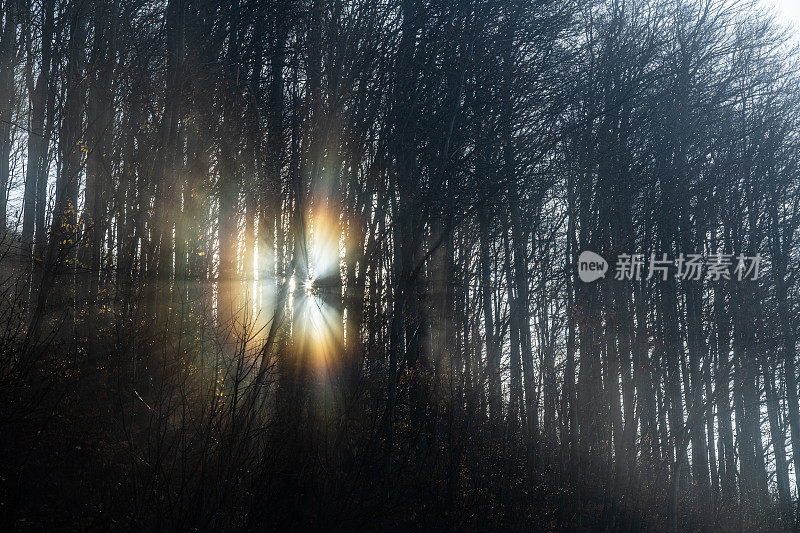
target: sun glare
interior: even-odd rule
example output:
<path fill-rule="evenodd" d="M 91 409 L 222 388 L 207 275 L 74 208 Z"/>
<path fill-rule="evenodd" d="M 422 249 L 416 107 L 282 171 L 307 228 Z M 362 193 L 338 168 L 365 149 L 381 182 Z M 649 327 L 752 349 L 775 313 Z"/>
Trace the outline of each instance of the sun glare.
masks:
<path fill-rule="evenodd" d="M 289 278 L 285 303 L 289 332 L 294 344 L 308 359 L 315 371 L 324 374 L 336 366 L 342 352 L 344 329 L 342 308 L 341 277 L 342 245 L 341 232 L 337 217 L 322 208 L 316 210 L 308 225 L 307 246 L 308 254 L 299 260 L 308 261 Z M 263 265 L 275 264 L 270 260 L 274 255 L 272 250 L 258 250 L 254 276 L 257 280 L 255 292 L 260 300 L 260 314 L 263 324 L 268 324 L 275 315 L 277 288 L 282 282 L 275 283 L 274 273 L 258 269 Z M 260 335 L 265 339 L 270 327 L 262 327 Z M 301 272 L 308 274 L 305 280 L 296 276 Z"/>
<path fill-rule="evenodd" d="M 341 298 L 339 285 L 329 282 L 340 277 L 340 261 L 339 246 L 340 234 L 338 219 L 325 210 L 320 209 L 315 214 L 310 224 L 308 264 L 307 269 L 309 278 L 302 282 L 302 293 L 294 296 L 300 299 L 297 308 L 298 314 L 294 318 L 296 328 L 295 334 L 307 352 L 314 367 L 318 370 L 330 370 L 336 363 L 342 347 L 343 324 L 341 312 L 337 303 Z"/>

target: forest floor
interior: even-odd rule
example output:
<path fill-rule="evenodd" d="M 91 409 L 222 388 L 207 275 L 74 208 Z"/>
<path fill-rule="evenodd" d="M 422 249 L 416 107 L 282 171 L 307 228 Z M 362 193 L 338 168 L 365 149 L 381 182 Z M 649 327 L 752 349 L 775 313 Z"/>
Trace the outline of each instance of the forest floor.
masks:
<path fill-rule="evenodd" d="M 160 433 L 152 433 L 153 419 L 167 421 L 159 427 L 171 426 L 175 410 L 159 409 L 151 392 L 118 385 L 119 375 L 130 375 L 130 368 L 92 368 L 86 365 L 61 364 L 50 354 L 23 378 L 0 383 L 0 531 L 80 531 L 182 529 L 192 520 L 192 507 L 179 508 L 188 502 L 174 503 L 167 471 L 176 466 L 159 455 Z M 288 530 L 314 530 L 320 527 L 401 530 L 407 527 L 442 530 L 571 531 L 594 531 L 597 524 L 611 524 L 611 530 L 654 531 L 661 522 L 656 511 L 650 516 L 630 516 L 618 508 L 615 519 L 609 519 L 608 497 L 584 487 L 581 509 L 575 509 L 574 490 L 557 482 L 553 473 L 532 471 L 476 433 L 469 441 L 458 445 L 462 466 L 453 494 L 442 470 L 445 449 L 439 459 L 410 458 L 395 487 L 396 501 L 387 509 L 379 496 L 379 481 L 370 478 L 374 460 L 366 458 L 335 464 L 319 458 L 308 463 L 303 454 L 278 442 L 273 461 L 257 465 L 256 484 L 264 483 L 263 493 L 254 494 L 248 482 L 231 485 L 233 503 L 224 509 L 229 516 L 248 516 L 239 522 L 228 522 L 224 529 L 284 529 L 246 507 L 263 497 L 292 523 Z M 177 465 L 183 477 L 204 468 L 214 471 L 216 462 L 199 465 L 188 455 L 188 465 Z M 187 484 L 187 492 L 213 492 L 228 490 L 210 481 L 199 486 Z M 310 468 L 313 473 L 304 475 L 296 471 Z M 198 438 L 191 433 L 180 438 Z"/>
<path fill-rule="evenodd" d="M 14 418 L 4 420 L 1 440 L 4 460 L 0 462 L 0 514 L 3 530 L 49 530 L 106 530 L 115 527 L 115 509 L 121 510 L 126 506 L 121 493 L 125 477 L 130 470 L 127 458 L 115 434 L 112 395 L 113 390 L 100 372 L 77 372 L 70 370 L 58 376 L 40 376 L 35 385 L 24 388 L 11 404 L 19 404 L 20 408 Z"/>

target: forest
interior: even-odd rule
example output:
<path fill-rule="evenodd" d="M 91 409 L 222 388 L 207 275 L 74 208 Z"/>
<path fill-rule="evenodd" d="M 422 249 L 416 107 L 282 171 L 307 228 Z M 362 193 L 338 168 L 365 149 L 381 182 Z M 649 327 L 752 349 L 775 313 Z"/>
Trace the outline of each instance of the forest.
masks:
<path fill-rule="evenodd" d="M 758 0 L 2 0 L 0 34 L 0 528 L 7 531 L 349 531 L 800 531 L 800 389 L 800 40 Z"/>

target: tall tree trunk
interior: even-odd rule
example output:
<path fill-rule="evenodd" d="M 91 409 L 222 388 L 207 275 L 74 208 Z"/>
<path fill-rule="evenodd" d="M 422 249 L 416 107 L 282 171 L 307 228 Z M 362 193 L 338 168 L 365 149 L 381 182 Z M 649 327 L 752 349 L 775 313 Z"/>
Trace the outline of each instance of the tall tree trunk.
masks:
<path fill-rule="evenodd" d="M 29 96 L 31 103 L 31 126 L 28 138 L 28 155 L 26 176 L 23 200 L 23 219 L 22 240 L 32 253 L 37 203 L 45 200 L 38 197 L 37 192 L 38 179 L 46 163 L 45 157 L 47 142 L 44 131 L 46 103 L 49 90 L 52 53 L 52 44 L 54 28 L 54 16 L 55 0 L 45 0 L 42 7 L 42 15 L 43 19 L 41 35 L 42 45 L 40 69 L 34 88 Z"/>
<path fill-rule="evenodd" d="M 27 335 L 28 339 L 38 339 L 41 322 L 48 300 L 57 307 L 64 310 L 66 330 L 62 324 L 62 335 L 74 334 L 74 275 L 77 222 L 78 187 L 82 163 L 82 145 L 85 90 L 84 74 L 85 62 L 84 50 L 87 38 L 86 15 L 89 9 L 89 1 L 78 1 L 69 7 L 69 36 L 65 107 L 59 140 L 59 147 L 62 163 L 56 182 L 55 200 L 49 240 L 44 260 L 44 267 L 36 306 Z M 70 349 L 74 350 L 76 346 L 72 344 Z M 56 287 L 56 281 L 62 282 Z"/>
<path fill-rule="evenodd" d="M 501 408 L 500 360 L 499 345 L 496 335 L 492 299 L 492 282 L 489 244 L 491 236 L 489 222 L 489 216 L 485 207 L 479 211 L 480 256 L 481 282 L 481 297 L 484 325 L 484 333 L 486 341 L 486 363 L 488 376 L 489 416 L 494 423 L 499 423 L 502 417 Z"/>
<path fill-rule="evenodd" d="M 97 327 L 98 294 L 101 270 L 102 243 L 105 231 L 106 211 L 111 180 L 110 169 L 110 136 L 112 104 L 111 84 L 113 69 L 116 20 L 116 8 L 111 1 L 95 0 L 94 10 L 94 39 L 89 67 L 90 77 L 87 111 L 87 153 L 85 195 L 82 228 L 84 241 L 79 252 L 80 286 L 79 300 L 86 311 L 81 323 L 81 339 L 85 346 L 87 361 L 91 364 L 96 363 L 98 346 L 96 341 Z"/>
<path fill-rule="evenodd" d="M 793 331 L 793 324 L 786 276 L 790 250 L 793 245 L 797 222 L 796 216 L 788 220 L 782 229 L 779 225 L 779 200 L 774 197 L 771 212 L 771 225 L 770 244 L 772 255 L 772 272 L 781 340 L 779 346 L 786 390 L 787 415 L 789 428 L 796 487 L 800 487 L 800 430 L 800 400 L 798 400 L 798 387 L 796 373 L 796 340 Z M 800 526 L 800 505 L 798 505 L 794 523 Z"/>
<path fill-rule="evenodd" d="M 283 164 L 285 147 L 283 121 L 284 113 L 284 78 L 283 73 L 286 41 L 289 28 L 276 5 L 271 22 L 272 50 L 270 57 L 270 79 L 268 92 L 267 137 L 267 158 L 264 178 L 265 182 L 262 191 L 265 196 L 259 216 L 259 281 L 261 293 L 261 311 L 264 321 L 268 321 L 274 313 L 276 278 L 278 271 L 277 265 L 278 251 L 276 244 L 276 234 L 282 234 L 281 219 L 281 206 L 282 192 L 281 171 Z"/>
<path fill-rule="evenodd" d="M 158 156 L 154 225 L 153 229 L 155 242 L 151 273 L 156 278 L 150 280 L 152 293 L 150 298 L 151 312 L 156 318 L 155 324 L 169 332 L 170 327 L 174 266 L 174 226 L 179 213 L 178 209 L 181 189 L 179 154 L 178 128 L 182 102 L 182 94 L 185 30 L 185 0 L 169 0 L 166 10 L 167 68 L 167 78 L 164 111 L 162 118 Z"/>
<path fill-rule="evenodd" d="M 562 436 L 562 443 L 565 449 L 564 458 L 568 465 L 568 473 L 571 480 L 577 471 L 575 467 L 578 457 L 578 410 L 575 379 L 576 375 L 576 335 L 577 329 L 575 304 L 576 252 L 575 248 L 577 243 L 575 223 L 576 213 L 574 183 L 573 173 L 570 171 L 567 184 L 567 221 L 565 274 L 566 280 L 567 307 L 566 314 L 567 326 L 566 357 L 564 375 L 564 382 L 562 415 L 565 419 L 566 434 Z"/>
<path fill-rule="evenodd" d="M 520 415 L 523 397 L 521 360 L 519 331 L 516 320 L 516 314 L 517 310 L 515 284 L 508 283 L 508 300 L 511 313 L 510 328 L 510 394 L 508 411 L 509 431 L 512 443 L 516 443 L 516 437 L 520 423 Z M 504 264 L 506 275 L 506 279 L 510 281 L 514 279 L 514 273 L 511 263 L 511 252 L 509 242 L 509 225 L 507 222 L 503 230 L 504 248 Z"/>
<path fill-rule="evenodd" d="M 237 309 L 241 302 L 239 298 L 238 263 L 239 235 L 237 218 L 240 193 L 239 148 L 237 131 L 239 120 L 239 83 L 241 75 L 236 68 L 240 55 L 240 30 L 238 16 L 239 1 L 234 1 L 229 7 L 229 31 L 226 60 L 230 66 L 222 98 L 222 127 L 228 138 L 219 145 L 219 233 L 218 310 L 217 316 L 218 324 L 227 330 L 229 347 L 235 343 L 235 336 L 237 329 Z"/>
<path fill-rule="evenodd" d="M 414 252 L 420 245 L 420 230 L 414 216 L 412 201 L 415 190 L 415 177 L 416 111 L 411 103 L 414 86 L 414 63 L 417 35 L 422 22 L 420 8 L 416 0 L 402 0 L 401 5 L 401 33 L 395 63 L 396 74 L 394 92 L 392 96 L 392 135 L 394 142 L 393 156 L 396 183 L 399 193 L 393 205 L 396 211 L 393 232 L 393 244 L 395 252 L 392 281 L 394 286 L 389 348 L 389 372 L 387 405 L 384 420 L 386 431 L 384 457 L 384 480 L 386 499 L 391 499 L 392 483 L 392 455 L 394 444 L 394 420 L 397 403 L 397 385 L 405 334 L 408 338 L 405 353 L 406 362 L 412 380 L 411 387 L 416 387 L 413 381 L 419 356 L 416 317 L 414 261 L 419 255 Z M 409 326 L 406 332 L 403 323 L 407 321 Z"/>
<path fill-rule="evenodd" d="M 34 220 L 34 244 L 33 249 L 35 264 L 39 267 L 34 269 L 34 281 L 37 288 L 41 286 L 44 273 L 45 258 L 48 239 L 49 228 L 46 222 L 47 194 L 47 186 L 49 175 L 49 162 L 50 140 L 56 124 L 55 110 L 56 106 L 56 83 L 49 83 L 45 85 L 46 91 L 45 118 L 42 149 L 40 156 L 42 161 L 36 180 L 36 198 Z M 46 45 L 43 43 L 42 54 L 49 48 L 52 56 L 52 45 L 55 23 L 54 24 L 55 12 L 45 12 L 43 32 L 51 36 Z M 48 80 L 53 80 L 56 76 L 59 66 L 57 61 L 51 61 Z"/>
<path fill-rule="evenodd" d="M 762 368 L 771 440 L 775 461 L 775 473 L 779 499 L 779 509 L 786 528 L 792 523 L 792 506 L 789 479 L 789 474 L 785 448 L 785 433 L 779 417 L 780 404 L 775 388 L 775 373 L 769 369 L 771 363 L 767 362 Z"/>
<path fill-rule="evenodd" d="M 511 219 L 512 242 L 514 258 L 514 283 L 516 291 L 515 308 L 513 315 L 514 323 L 511 327 L 516 327 L 519 333 L 521 363 L 522 363 L 525 414 L 523 421 L 531 456 L 537 465 L 539 454 L 539 411 L 536 396 L 532 344 L 530 328 L 528 270 L 528 248 L 522 220 L 519 193 L 515 186 L 511 184 L 509 195 L 511 203 L 510 209 Z"/>
<path fill-rule="evenodd" d="M 732 414 L 730 402 L 730 322 L 725 303 L 725 292 L 722 281 L 717 281 L 714 287 L 714 306 L 715 338 L 717 357 L 717 362 L 715 371 L 717 407 L 719 427 L 718 453 L 720 465 L 721 489 L 723 500 L 723 509 L 731 509 L 725 503 L 732 504 L 734 500 L 737 473 L 732 424 Z"/>
<path fill-rule="evenodd" d="M 0 231 L 6 231 L 6 215 L 10 174 L 10 160 L 12 144 L 12 115 L 15 98 L 15 82 L 14 71 L 17 48 L 17 27 L 22 14 L 22 0 L 6 0 L 4 10 L 5 20 L 0 38 L 0 94 L 6 95 L 0 99 Z"/>

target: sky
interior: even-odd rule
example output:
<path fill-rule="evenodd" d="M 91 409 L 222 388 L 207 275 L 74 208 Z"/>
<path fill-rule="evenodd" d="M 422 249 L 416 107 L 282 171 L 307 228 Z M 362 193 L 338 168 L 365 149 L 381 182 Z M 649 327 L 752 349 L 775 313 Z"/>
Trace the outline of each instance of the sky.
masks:
<path fill-rule="evenodd" d="M 800 41 L 800 0 L 762 0 L 762 2 L 768 6 L 774 6 L 777 10 L 779 17 L 786 23 L 793 26 L 793 33 L 797 41 Z"/>

